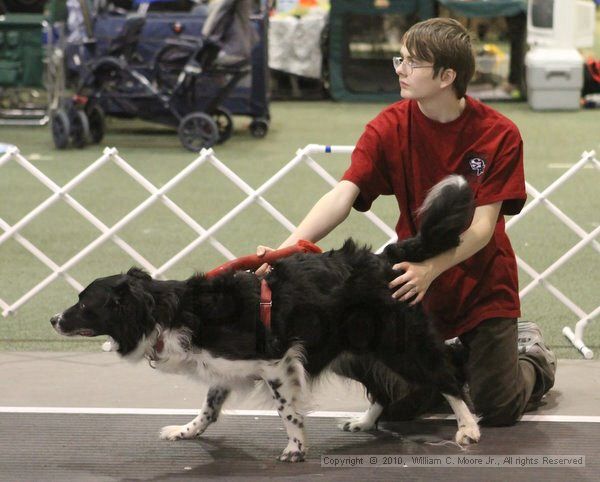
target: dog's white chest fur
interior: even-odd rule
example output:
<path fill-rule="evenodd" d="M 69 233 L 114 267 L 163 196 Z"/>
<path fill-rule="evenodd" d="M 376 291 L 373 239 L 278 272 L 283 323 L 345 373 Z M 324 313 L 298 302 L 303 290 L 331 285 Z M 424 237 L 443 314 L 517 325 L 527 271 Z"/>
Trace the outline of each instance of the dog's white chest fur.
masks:
<path fill-rule="evenodd" d="M 268 362 L 260 360 L 231 360 L 219 357 L 214 357 L 209 351 L 190 348 L 189 335 L 183 330 L 166 330 L 160 335 L 164 345 L 160 353 L 154 353 L 153 357 L 156 368 L 162 371 L 173 373 L 186 374 L 210 385 L 216 382 L 226 385 L 241 383 L 260 379 Z"/>
<path fill-rule="evenodd" d="M 253 360 L 248 361 L 238 360 L 230 360 L 223 358 L 215 358 L 208 352 L 204 350 L 197 353 L 192 356 L 196 363 L 196 375 L 204 381 L 210 383 L 219 380 L 223 381 L 248 380 L 257 380 L 261 378 L 260 375 L 263 371 L 261 366 L 266 362 Z"/>

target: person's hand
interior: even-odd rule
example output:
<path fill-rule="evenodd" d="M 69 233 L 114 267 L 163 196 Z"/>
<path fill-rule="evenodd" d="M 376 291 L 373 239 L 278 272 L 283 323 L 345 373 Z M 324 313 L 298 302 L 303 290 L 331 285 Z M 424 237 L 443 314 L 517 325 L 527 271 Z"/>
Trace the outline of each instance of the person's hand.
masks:
<path fill-rule="evenodd" d="M 392 269 L 405 271 L 404 273 L 393 280 L 389 284 L 389 288 L 394 290 L 392 297 L 405 302 L 411 299 L 410 306 L 413 306 L 421 301 L 430 285 L 436 277 L 432 264 L 427 261 L 420 263 L 416 263 L 402 262 L 394 265 Z"/>
<path fill-rule="evenodd" d="M 275 250 L 274 249 L 266 246 L 258 245 L 256 253 L 259 258 L 264 256 L 267 252 L 271 252 Z M 267 263 L 263 263 L 254 273 L 258 276 L 262 276 L 267 273 L 270 269 L 270 264 L 269 266 Z"/>

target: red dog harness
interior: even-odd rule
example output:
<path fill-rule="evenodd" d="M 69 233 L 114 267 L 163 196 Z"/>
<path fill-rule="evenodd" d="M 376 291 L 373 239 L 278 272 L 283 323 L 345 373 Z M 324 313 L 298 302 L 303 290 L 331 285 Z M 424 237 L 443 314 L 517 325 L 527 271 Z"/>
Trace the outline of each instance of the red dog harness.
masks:
<path fill-rule="evenodd" d="M 272 293 L 270 288 L 268 284 L 265 279 L 261 279 L 261 286 L 260 299 L 259 312 L 261 321 L 267 330 L 270 330 L 271 324 Z"/>
<path fill-rule="evenodd" d="M 264 256 L 252 255 L 246 256 L 232 260 L 212 270 L 206 274 L 207 279 L 226 272 L 240 270 L 255 270 L 265 263 L 270 264 L 279 259 L 290 256 L 297 253 L 321 253 L 322 251 L 317 245 L 305 240 L 299 240 L 296 244 L 285 248 L 268 252 Z M 261 282 L 261 288 L 259 312 L 261 321 L 268 331 L 271 326 L 271 321 L 272 295 L 271 290 L 264 278 Z"/>
<path fill-rule="evenodd" d="M 229 261 L 207 273 L 205 278 L 211 278 L 227 272 L 239 270 L 255 270 L 265 263 L 269 264 L 279 259 L 290 256 L 296 253 L 321 253 L 322 251 L 319 247 L 309 241 L 299 240 L 296 244 L 285 248 L 268 252 L 264 256 L 250 255 Z M 259 314 L 262 323 L 268 331 L 270 330 L 271 324 L 272 292 L 266 280 L 262 278 L 261 283 Z M 161 353 L 164 348 L 164 341 L 160 332 L 153 347 L 154 353 L 147 357 L 153 369 L 156 361 L 156 355 Z"/>

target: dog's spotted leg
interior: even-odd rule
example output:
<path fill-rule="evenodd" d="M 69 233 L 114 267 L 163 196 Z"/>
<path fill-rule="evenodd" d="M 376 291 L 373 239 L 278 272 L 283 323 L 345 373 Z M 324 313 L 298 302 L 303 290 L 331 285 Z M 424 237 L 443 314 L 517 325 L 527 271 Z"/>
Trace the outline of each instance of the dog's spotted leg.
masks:
<path fill-rule="evenodd" d="M 163 427 L 160 434 L 160 438 L 166 440 L 190 439 L 196 437 L 203 433 L 210 424 L 216 422 L 220 413 L 221 408 L 223 404 L 230 392 L 228 388 L 218 387 L 210 387 L 207 394 L 206 399 L 199 415 L 186 425 L 178 426 L 176 425 Z"/>
<path fill-rule="evenodd" d="M 467 445 L 473 442 L 478 442 L 480 438 L 480 432 L 476 417 L 471 412 L 465 402 L 461 399 L 448 394 L 443 393 L 443 396 L 447 399 L 457 418 L 458 430 L 455 436 L 455 441 L 461 445 Z"/>
<path fill-rule="evenodd" d="M 294 397 L 291 392 L 279 378 L 267 380 L 276 404 L 278 413 L 282 420 L 288 436 L 288 444 L 281 455 L 278 458 L 278 460 L 288 462 L 298 462 L 304 460 L 306 452 L 306 438 L 304 428 L 304 416 L 296 410 Z"/>
<path fill-rule="evenodd" d="M 367 431 L 375 429 L 377 421 L 383 411 L 383 406 L 374 401 L 362 416 L 346 420 L 339 425 L 339 428 L 345 431 L 355 432 L 360 431 Z"/>
<path fill-rule="evenodd" d="M 302 396 L 303 379 L 304 371 L 299 361 L 287 355 L 285 358 L 265 374 L 265 378 L 277 407 L 278 414 L 282 420 L 288 436 L 288 444 L 277 460 L 287 462 L 297 462 L 304 461 L 307 450 L 306 437 L 304 426 L 304 415 L 297 409 L 298 401 Z"/>

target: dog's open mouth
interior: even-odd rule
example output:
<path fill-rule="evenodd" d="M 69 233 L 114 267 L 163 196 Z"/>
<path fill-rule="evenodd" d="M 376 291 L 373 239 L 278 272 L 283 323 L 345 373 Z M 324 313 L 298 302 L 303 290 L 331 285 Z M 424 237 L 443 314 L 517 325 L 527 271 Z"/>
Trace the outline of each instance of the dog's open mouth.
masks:
<path fill-rule="evenodd" d="M 94 331 L 90 329 L 80 329 L 75 332 L 76 335 L 87 337 L 92 337 L 96 335 Z"/>
<path fill-rule="evenodd" d="M 69 336 L 74 336 L 93 337 L 98 335 L 91 329 L 86 328 L 82 328 L 67 333 L 63 333 L 64 335 Z"/>

